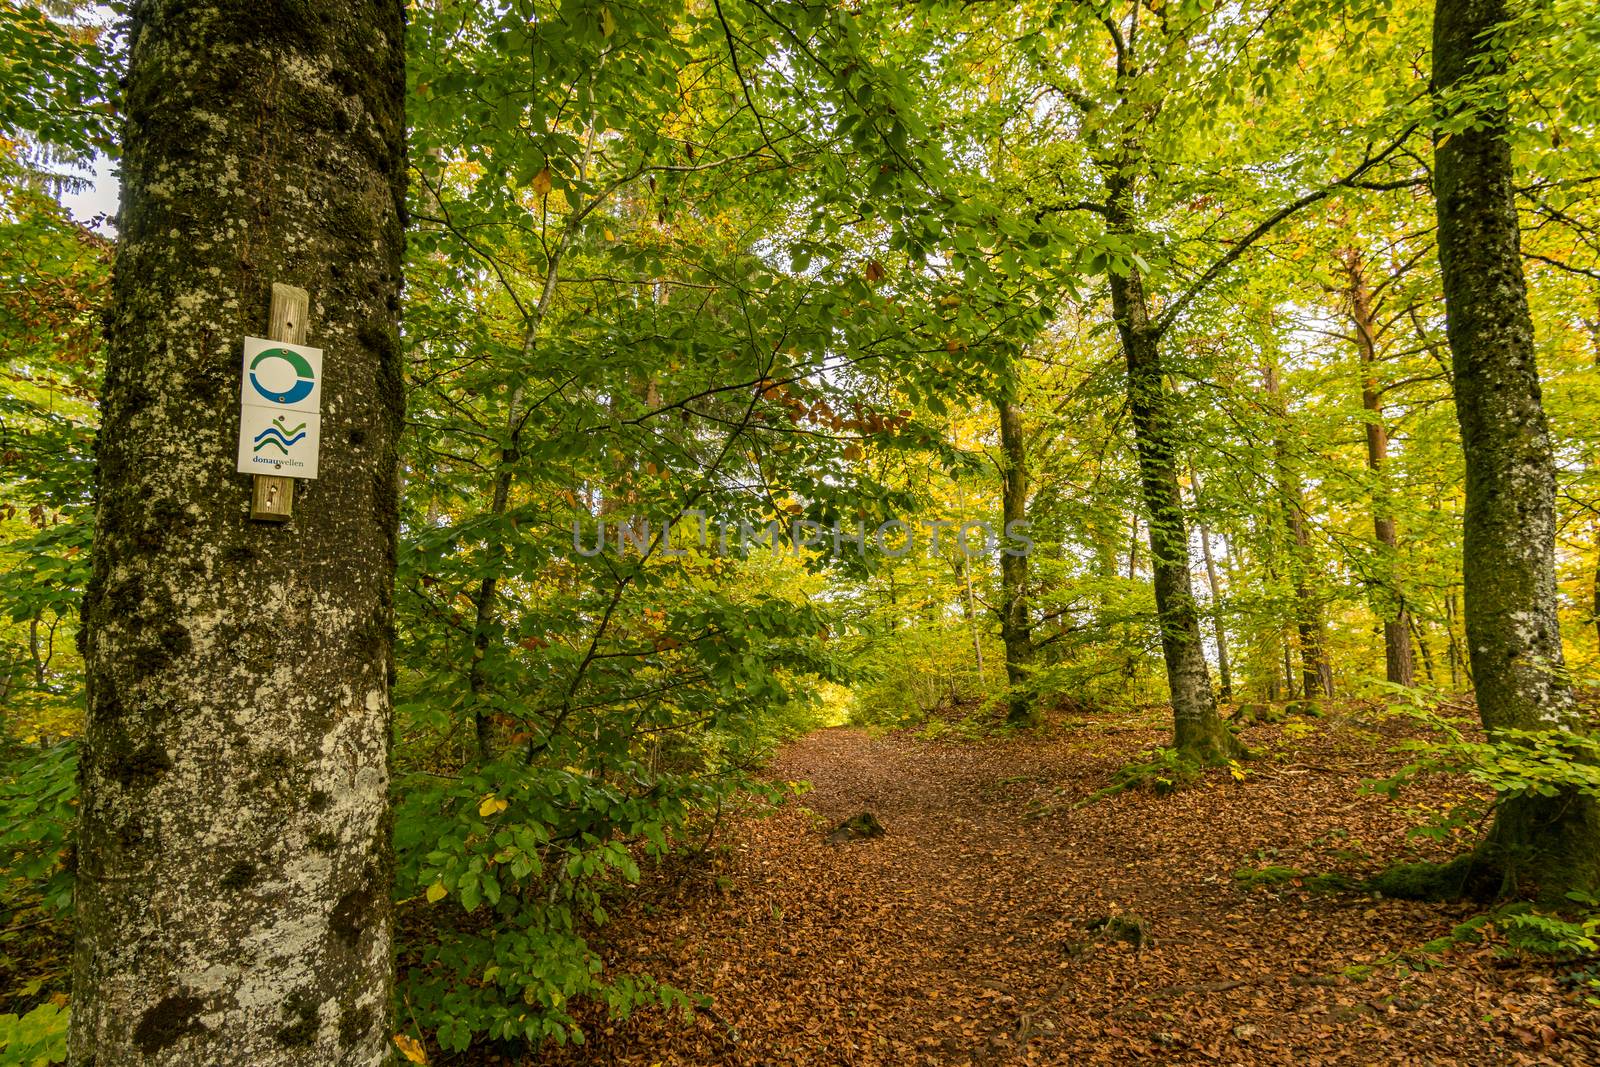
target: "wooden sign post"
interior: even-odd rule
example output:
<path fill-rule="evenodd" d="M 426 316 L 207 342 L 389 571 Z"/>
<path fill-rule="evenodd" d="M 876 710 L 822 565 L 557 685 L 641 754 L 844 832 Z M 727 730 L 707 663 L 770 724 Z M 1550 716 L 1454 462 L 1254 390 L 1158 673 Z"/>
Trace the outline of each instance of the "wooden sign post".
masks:
<path fill-rule="evenodd" d="M 303 345 L 308 334 L 309 294 L 305 289 L 280 283 L 273 283 L 267 337 L 271 340 Z M 250 518 L 259 521 L 284 522 L 291 518 L 294 498 L 294 477 L 258 474 L 253 476 L 253 489 Z"/>

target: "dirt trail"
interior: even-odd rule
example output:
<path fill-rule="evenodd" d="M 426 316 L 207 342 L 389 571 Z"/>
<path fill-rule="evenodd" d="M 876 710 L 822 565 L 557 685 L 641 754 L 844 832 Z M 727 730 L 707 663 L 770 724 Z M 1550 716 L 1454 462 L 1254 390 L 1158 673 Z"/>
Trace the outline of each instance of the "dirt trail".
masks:
<path fill-rule="evenodd" d="M 738 820 L 721 865 L 618 916 L 608 951 L 612 967 L 643 970 L 715 999 L 693 1024 L 656 1014 L 598 1028 L 582 1052 L 553 1055 L 551 1063 L 684 1065 L 1118 1063 L 1600 1063 L 1600 1020 L 1556 983 L 1559 968 L 1500 960 L 1487 946 L 1456 949 L 1432 970 L 1378 965 L 1365 979 L 1345 973 L 1446 934 L 1469 913 L 1457 908 L 1312 892 L 1293 883 L 1248 890 L 1233 875 L 1242 866 L 1370 871 L 1402 854 L 1404 820 L 1356 788 L 1386 760 L 1383 748 L 1327 724 L 1288 753 L 1273 726 L 1249 740 L 1280 755 L 1257 762 L 1242 785 L 1223 778 L 1174 796 L 1126 793 L 1074 811 L 1071 803 L 1104 786 L 1115 769 L 1161 735 L 1149 729 L 1089 726 L 1050 737 L 955 745 L 839 728 L 788 745 L 772 769 L 776 778 L 811 781 L 815 792 L 771 818 Z M 1145 920 L 1154 942 L 1139 948 L 1093 936 L 1091 920 L 1128 912 Z M 822 843 L 823 831 L 864 809 L 877 813 L 889 835 L 835 847 Z"/>

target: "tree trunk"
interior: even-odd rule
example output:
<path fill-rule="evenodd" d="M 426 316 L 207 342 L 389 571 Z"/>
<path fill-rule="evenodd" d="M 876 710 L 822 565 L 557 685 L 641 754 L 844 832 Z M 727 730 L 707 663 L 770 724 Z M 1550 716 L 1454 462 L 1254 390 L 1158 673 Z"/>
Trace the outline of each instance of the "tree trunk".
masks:
<path fill-rule="evenodd" d="M 1457 606 L 1457 595 L 1452 587 L 1445 597 L 1445 622 L 1448 640 L 1447 651 L 1452 689 L 1460 689 L 1462 681 L 1463 654 L 1459 644 L 1456 627 Z"/>
<path fill-rule="evenodd" d="M 1600 509 L 1596 509 L 1592 524 L 1595 559 L 1592 575 L 1591 624 L 1595 627 L 1598 648 L 1600 648 Z M 1596 317 L 1592 320 L 1585 320 L 1585 326 L 1590 335 L 1596 369 L 1600 371 L 1600 287 L 1597 287 L 1595 307 Z M 1600 473 L 1600 458 L 1592 456 L 1588 464 L 1591 478 Z"/>
<path fill-rule="evenodd" d="M 1377 593 L 1382 599 L 1380 614 L 1384 636 L 1387 681 L 1408 687 L 1413 683 L 1414 669 L 1409 632 L 1409 613 L 1397 580 L 1398 534 L 1386 479 L 1388 438 L 1377 377 L 1377 326 L 1371 304 L 1371 295 L 1360 254 L 1352 248 L 1344 254 L 1350 317 L 1355 330 L 1362 375 L 1361 396 L 1365 419 L 1368 468 L 1373 477 L 1373 522 L 1381 566 Z"/>
<path fill-rule="evenodd" d="M 1436 678 L 1433 657 L 1427 639 L 1425 630 L 1415 616 L 1409 616 L 1409 621 L 1417 652 L 1422 659 L 1426 679 L 1429 685 L 1434 685 Z"/>
<path fill-rule="evenodd" d="M 1219 699 L 1224 702 L 1232 699 L 1232 682 L 1226 630 L 1221 604 L 1220 586 L 1211 543 L 1212 535 L 1209 526 L 1203 521 L 1198 524 L 1212 612 L 1214 636 L 1218 651 Z M 1201 485 L 1197 471 L 1191 468 L 1191 478 L 1197 510 L 1201 507 Z"/>
<path fill-rule="evenodd" d="M 1204 654 L 1192 584 L 1188 537 L 1178 481 L 1178 460 L 1168 393 L 1160 356 L 1160 335 L 1150 318 L 1142 278 L 1136 266 L 1130 263 L 1125 273 L 1109 272 L 1116 323 L 1127 366 L 1129 404 L 1133 425 L 1142 492 L 1147 511 L 1155 598 L 1174 717 L 1174 746 L 1182 756 L 1204 763 L 1223 762 L 1244 750 L 1219 718 Z M 1120 177 L 1111 181 L 1108 220 L 1113 230 L 1131 232 L 1131 190 Z"/>
<path fill-rule="evenodd" d="M 1333 693 L 1331 666 L 1326 656 L 1324 626 L 1319 602 L 1311 586 L 1313 564 L 1301 482 L 1290 461 L 1286 432 L 1288 416 L 1287 405 L 1282 393 L 1276 365 L 1270 357 L 1263 361 L 1264 386 L 1279 429 L 1273 441 L 1278 489 L 1284 511 L 1284 522 L 1290 538 L 1290 570 L 1295 592 L 1295 623 L 1299 638 L 1302 668 L 1302 692 L 1308 701 L 1318 696 L 1331 697 Z"/>
<path fill-rule="evenodd" d="M 1464 577 L 1467 642 L 1481 717 L 1492 736 L 1508 729 L 1575 731 L 1582 727 L 1566 681 L 1558 620 L 1554 563 L 1555 471 L 1541 393 L 1521 262 L 1507 117 L 1495 101 L 1479 106 L 1472 125 L 1435 140 L 1435 187 L 1439 225 L 1438 238 L 1458 418 L 1465 457 Z M 1505 870 L 1510 889 L 1527 879 L 1552 899 L 1571 889 L 1600 889 L 1600 811 L 1589 798 L 1565 792 L 1555 797 L 1502 797 L 1485 854 Z M 1445 112 L 1463 107 L 1455 95 L 1482 72 L 1494 78 L 1506 65 L 1490 36 L 1506 17 L 1504 0 L 1438 0 L 1435 10 L 1433 87 Z"/>
<path fill-rule="evenodd" d="M 1029 687 L 1033 645 L 1027 596 L 1028 557 L 1003 553 L 1001 557 L 1002 599 L 1002 633 L 1010 691 L 1008 718 L 1014 725 L 1036 725 L 1038 717 Z M 1008 385 L 999 397 L 998 408 L 1003 468 L 1002 505 L 1002 526 L 1009 530 L 1011 522 L 1025 522 L 1027 513 L 1028 481 L 1026 445 L 1021 416 L 1013 394 L 1014 386 Z M 1008 539 L 1002 538 L 1002 547 L 1010 547 Z"/>
<path fill-rule="evenodd" d="M 380 1065 L 392 1051 L 389 755 L 397 489 L 396 440 L 404 411 L 398 320 L 404 190 L 404 6 L 387 0 L 341 0 L 291 7 L 226 0 L 206 7 L 137 0 L 131 13 L 123 186 L 98 463 L 93 575 L 83 607 L 89 718 L 83 743 L 70 1063 L 79 1067 Z M 309 343 L 324 350 L 320 478 L 303 482 L 292 521 L 278 525 L 249 522 L 251 478 L 234 472 L 242 337 L 266 333 L 271 282 L 302 286 L 312 295 Z"/>
<path fill-rule="evenodd" d="M 1140 539 L 1140 518 L 1136 511 L 1132 518 L 1132 530 L 1129 542 L 1128 581 L 1134 581 L 1138 575 Z"/>

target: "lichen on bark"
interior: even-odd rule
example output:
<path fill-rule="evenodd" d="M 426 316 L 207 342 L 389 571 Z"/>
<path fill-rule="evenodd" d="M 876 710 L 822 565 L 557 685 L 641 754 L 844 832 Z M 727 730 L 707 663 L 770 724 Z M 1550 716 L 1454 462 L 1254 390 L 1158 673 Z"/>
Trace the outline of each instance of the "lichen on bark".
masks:
<path fill-rule="evenodd" d="M 131 11 L 118 253 L 107 325 L 109 352 L 98 447 L 96 547 L 84 614 L 90 715 L 81 755 L 82 806 L 70 1064 L 312 1066 L 381 1064 L 388 1055 L 391 951 L 388 760 L 397 437 L 403 411 L 397 329 L 404 186 L 404 13 L 392 0 L 306 4 L 139 0 Z M 309 343 L 324 350 L 322 476 L 301 484 L 293 520 L 282 527 L 249 522 L 250 477 L 233 472 L 242 337 L 264 334 L 272 282 L 300 285 L 312 294 Z"/>

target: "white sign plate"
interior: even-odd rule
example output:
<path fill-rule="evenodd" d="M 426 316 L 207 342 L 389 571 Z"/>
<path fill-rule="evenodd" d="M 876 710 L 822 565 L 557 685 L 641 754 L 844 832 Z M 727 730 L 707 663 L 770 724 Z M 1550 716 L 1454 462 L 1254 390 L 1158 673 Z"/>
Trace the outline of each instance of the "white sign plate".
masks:
<path fill-rule="evenodd" d="M 247 404 L 241 410 L 237 471 L 244 473 L 311 479 L 317 478 L 320 444 L 320 415 L 274 406 Z"/>
<path fill-rule="evenodd" d="M 244 340 L 242 399 L 243 406 L 264 406 L 284 408 L 316 414 L 320 412 L 322 365 L 322 349 L 246 336 Z"/>
<path fill-rule="evenodd" d="M 320 408 L 322 377 L 322 353 L 321 349 L 252 337 L 244 338 L 243 376 L 237 466 L 238 472 L 310 479 L 317 478 L 320 447 Z"/>

